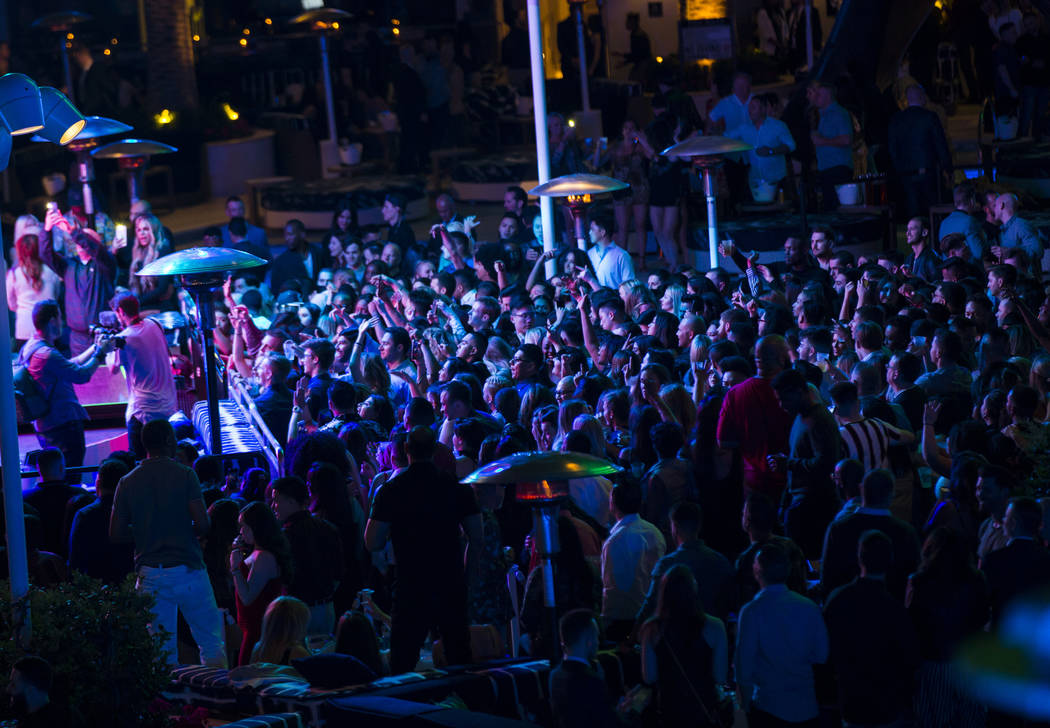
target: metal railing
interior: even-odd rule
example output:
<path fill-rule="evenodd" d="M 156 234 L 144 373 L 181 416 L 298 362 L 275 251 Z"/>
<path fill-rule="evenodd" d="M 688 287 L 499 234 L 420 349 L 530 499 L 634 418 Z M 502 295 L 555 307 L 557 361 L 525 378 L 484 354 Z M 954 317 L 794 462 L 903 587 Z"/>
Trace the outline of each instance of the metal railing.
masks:
<path fill-rule="evenodd" d="M 230 397 L 242 411 L 245 417 L 262 441 L 264 454 L 270 464 L 272 477 L 280 477 L 284 472 L 284 449 L 276 439 L 258 410 L 248 390 L 244 378 L 237 374 L 231 369 L 228 377 Z"/>
<path fill-rule="evenodd" d="M 88 466 L 66 467 L 65 472 L 66 476 L 73 475 L 79 475 L 97 472 L 99 468 L 99 465 L 90 465 Z M 35 470 L 22 470 L 20 474 L 22 479 L 26 479 L 39 477 L 39 472 Z"/>

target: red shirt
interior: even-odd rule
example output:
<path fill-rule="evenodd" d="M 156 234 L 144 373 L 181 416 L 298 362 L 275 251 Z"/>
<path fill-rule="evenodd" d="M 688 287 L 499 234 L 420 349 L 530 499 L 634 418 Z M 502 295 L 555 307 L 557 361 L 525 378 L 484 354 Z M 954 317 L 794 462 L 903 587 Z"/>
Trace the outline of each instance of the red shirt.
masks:
<path fill-rule="evenodd" d="M 789 437 L 792 420 L 791 416 L 782 408 L 770 382 L 757 375 L 733 387 L 724 396 L 717 429 L 717 440 L 722 447 L 738 449 L 742 456 L 744 490 L 762 492 L 773 497 L 775 503 L 786 483 L 786 474 L 770 472 L 766 460 L 768 455 L 789 452 Z"/>

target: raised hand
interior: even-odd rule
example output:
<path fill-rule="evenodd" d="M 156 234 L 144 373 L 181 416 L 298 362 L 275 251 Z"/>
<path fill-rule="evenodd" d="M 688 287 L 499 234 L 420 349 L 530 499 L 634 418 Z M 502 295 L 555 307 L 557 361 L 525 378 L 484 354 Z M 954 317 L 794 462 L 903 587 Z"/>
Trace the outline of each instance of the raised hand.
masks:
<path fill-rule="evenodd" d="M 309 382 L 307 377 L 303 376 L 298 380 L 293 397 L 293 404 L 300 407 L 304 407 L 306 406 L 309 393 Z"/>
<path fill-rule="evenodd" d="M 926 402 L 923 414 L 923 421 L 924 425 L 935 425 L 942 409 L 942 405 L 941 401 L 931 400 Z"/>

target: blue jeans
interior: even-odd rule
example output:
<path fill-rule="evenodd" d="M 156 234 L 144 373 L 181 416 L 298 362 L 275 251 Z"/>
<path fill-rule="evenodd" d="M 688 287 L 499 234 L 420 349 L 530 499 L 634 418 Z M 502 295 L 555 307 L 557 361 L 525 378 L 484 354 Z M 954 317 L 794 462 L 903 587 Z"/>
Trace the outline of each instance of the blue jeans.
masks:
<path fill-rule="evenodd" d="M 227 667 L 224 625 L 222 615 L 216 604 L 206 569 L 190 569 L 186 566 L 162 567 L 141 566 L 138 570 L 137 589 L 154 595 L 153 620 L 150 625 L 150 633 L 155 635 L 160 628 L 167 631 L 164 647 L 172 664 L 178 663 L 177 638 L 178 613 L 181 612 L 199 648 L 202 664 L 214 667 Z"/>

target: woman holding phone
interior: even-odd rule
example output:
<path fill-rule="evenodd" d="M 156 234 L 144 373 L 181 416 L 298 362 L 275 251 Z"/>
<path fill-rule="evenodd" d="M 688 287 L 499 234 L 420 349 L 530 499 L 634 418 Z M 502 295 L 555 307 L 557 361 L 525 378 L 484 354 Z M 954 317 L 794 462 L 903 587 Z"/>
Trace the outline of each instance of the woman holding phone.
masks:
<path fill-rule="evenodd" d="M 238 659 L 238 665 L 247 664 L 257 641 L 261 638 L 264 613 L 272 601 L 281 595 L 283 585 L 290 581 L 293 570 L 291 547 L 273 513 L 266 504 L 258 501 L 249 504 L 242 509 L 239 516 L 240 531 L 230 554 L 229 567 L 234 582 L 237 611 L 237 622 L 243 633 Z"/>

